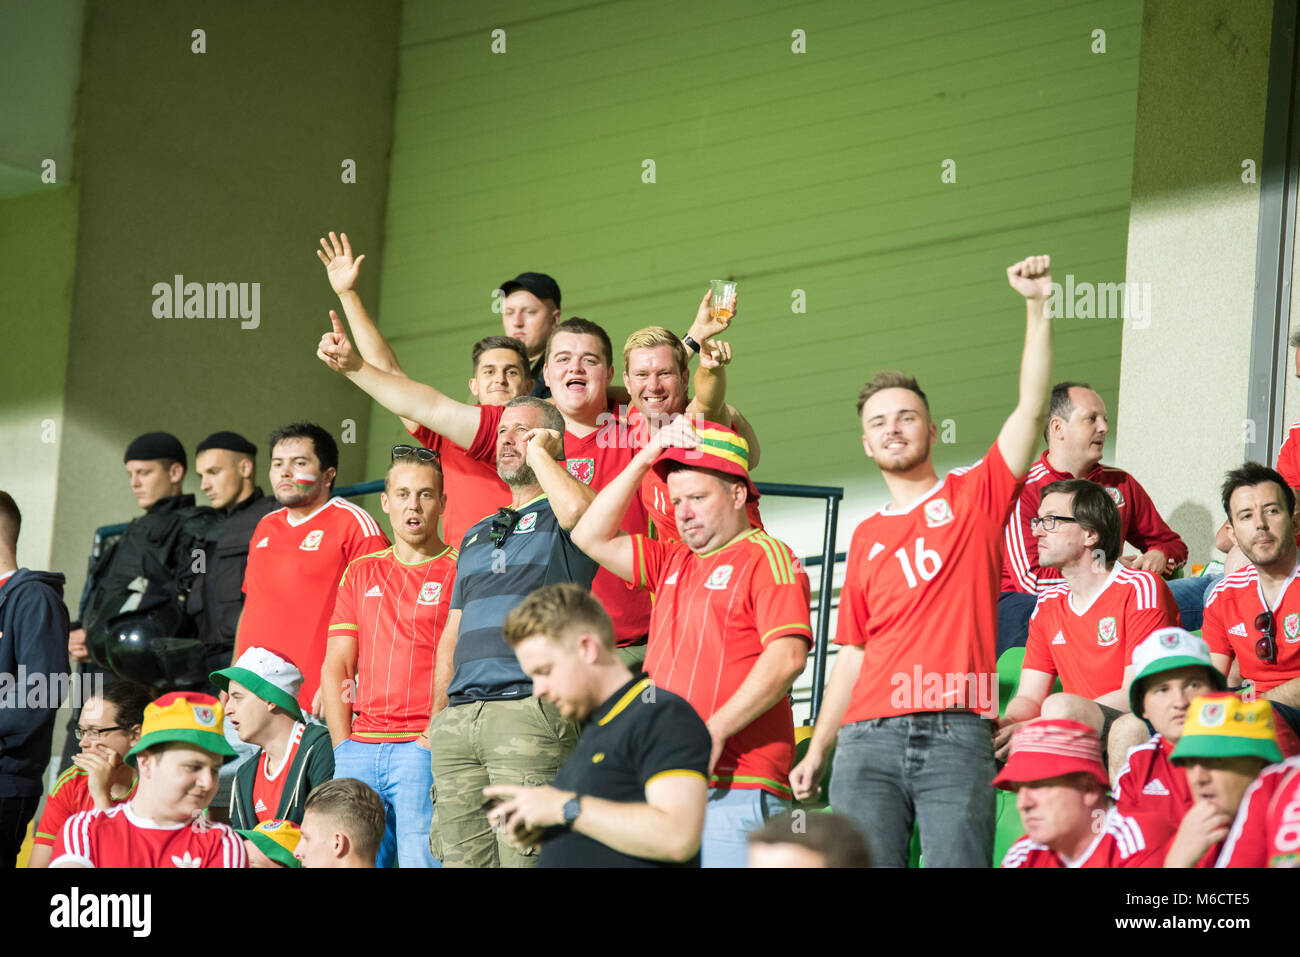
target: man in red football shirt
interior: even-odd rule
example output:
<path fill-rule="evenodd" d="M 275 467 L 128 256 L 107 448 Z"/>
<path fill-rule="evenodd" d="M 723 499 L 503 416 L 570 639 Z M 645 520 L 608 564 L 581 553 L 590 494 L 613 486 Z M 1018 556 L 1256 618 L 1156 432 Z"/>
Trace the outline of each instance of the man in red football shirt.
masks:
<path fill-rule="evenodd" d="M 759 457 L 757 440 L 752 428 L 740 412 L 725 402 L 725 367 L 730 361 L 730 350 L 726 343 L 708 341 L 700 351 L 700 365 L 695 376 L 696 396 L 690 399 L 687 389 L 689 373 L 687 348 L 675 334 L 663 327 L 649 327 L 635 332 L 627 339 L 623 352 L 625 370 L 623 376 L 633 406 L 626 419 L 628 440 L 642 444 L 649 436 L 650 427 L 665 424 L 675 415 L 688 412 L 734 429 L 745 439 L 749 449 L 748 467 L 751 471 L 757 466 Z M 652 470 L 647 472 L 640 490 L 640 499 L 653 525 L 656 538 L 662 541 L 680 541 L 665 483 Z M 752 527 L 763 528 L 757 500 L 748 503 L 747 508 Z M 701 306 L 707 320 L 707 302 Z M 696 326 L 701 326 L 701 317 L 697 316 Z"/>
<path fill-rule="evenodd" d="M 1003 868 L 1159 867 L 1174 827 L 1158 816 L 1122 815 L 1108 799 L 1106 771 L 1100 760 L 1100 739 L 1093 729 L 1077 722 L 1041 719 L 1022 725 L 1012 737 L 1009 761 L 993 782 L 996 787 L 1016 792 L 1016 805 L 1027 833 L 1010 847 L 1002 862 Z"/>
<path fill-rule="evenodd" d="M 1114 779 L 1113 794 L 1121 814 L 1140 812 L 1161 815 L 1173 822 L 1180 821 L 1193 802 L 1184 774 L 1173 766 L 1170 759 L 1184 729 L 1184 723 L 1191 701 L 1199 695 L 1226 690 L 1226 677 L 1214 667 L 1207 644 L 1200 638 L 1180 628 L 1162 628 L 1141 641 L 1132 653 L 1133 677 L 1128 689 L 1132 714 L 1120 720 L 1142 729 L 1143 739 L 1125 753 Z M 1111 754 L 1114 759 L 1120 734 L 1113 732 Z M 1156 732 L 1147 740 L 1144 718 Z"/>
<path fill-rule="evenodd" d="M 1294 756 L 1264 769 L 1244 794 L 1236 817 L 1217 862 L 1217 867 L 1300 867 L 1300 756 Z"/>
<path fill-rule="evenodd" d="M 1060 572 L 1043 566 L 1036 553 L 1030 521 L 1037 513 L 1042 490 L 1047 484 L 1071 478 L 1084 478 L 1106 487 L 1120 511 L 1121 539 L 1135 546 L 1141 553 L 1119 558 L 1128 567 L 1165 576 L 1184 564 L 1189 551 L 1179 536 L 1167 525 L 1140 484 L 1124 470 L 1100 464 L 1108 428 L 1105 402 L 1086 383 L 1060 382 L 1052 390 L 1048 422 L 1043 434 L 1048 447 L 1030 470 L 1018 500 L 1006 523 L 999 603 L 999 655 L 1006 648 L 1024 643 L 1035 596 L 1048 584 L 1060 579 Z M 1200 626 L 1200 614 L 1209 580 L 1198 577 L 1171 582 L 1184 625 L 1194 630 Z"/>
<path fill-rule="evenodd" d="M 320 669 L 324 658 L 327 631 L 343 570 L 352 559 L 384 549 L 390 544 L 373 518 L 362 508 L 340 497 L 331 497 L 338 461 L 337 443 L 327 431 L 315 424 L 295 423 L 271 433 L 270 483 L 281 508 L 261 518 L 252 536 L 244 584 L 246 600 L 238 628 L 235 659 L 252 645 L 279 649 L 300 666 L 304 677 L 299 700 L 304 713 L 319 717 L 324 715 L 319 686 Z"/>
<path fill-rule="evenodd" d="M 898 373 L 879 373 L 861 392 L 858 403 L 866 454 L 880 466 L 892 502 L 858 526 L 852 539 L 838 617 L 838 654 L 807 755 L 790 775 L 796 798 L 805 799 L 816 793 L 832 748 L 838 741 L 830 802 L 861 827 L 880 866 L 907 866 L 914 823 L 919 821 L 922 851 L 929 866 L 990 866 L 993 851 L 995 801 L 988 784 L 994 773 L 993 734 L 998 702 L 995 657 L 997 583 L 1002 528 L 1032 454 L 1047 411 L 1052 347 L 1051 325 L 1043 307 L 1051 287 L 1048 256 L 1029 258 L 1006 269 L 1009 284 L 1026 299 L 1026 326 L 1018 403 L 982 461 L 939 479 L 931 455 L 937 432 L 924 394 L 914 379 Z"/>
<path fill-rule="evenodd" d="M 1178 625 L 1178 609 L 1163 579 L 1149 572 L 1125 567 L 1118 559 L 1122 546 L 1119 511 L 1103 487 L 1087 480 L 1071 479 L 1046 485 L 1032 528 L 1037 539 L 1040 564 L 1060 571 L 1063 578 L 1040 593 L 1029 626 L 1029 636 L 1016 695 L 1009 703 L 995 740 L 995 749 L 1006 749 L 1015 726 L 1037 717 L 1073 720 L 1087 724 L 1100 732 L 1105 763 L 1107 734 L 1114 721 L 1127 710 L 1133 648 L 1156 629 Z M 1050 694 L 1056 676 L 1060 676 L 1064 693 Z"/>
<path fill-rule="evenodd" d="M 1230 692 L 1218 692 L 1198 697 L 1191 702 L 1182 735 L 1170 759 L 1184 778 L 1194 801 L 1181 820 L 1163 861 L 1166 868 L 1212 867 L 1216 863 L 1245 794 L 1265 766 L 1281 760 L 1274 724 L 1274 712 L 1267 701 L 1243 701 Z"/>
<path fill-rule="evenodd" d="M 76 734 L 80 742 L 81 752 L 73 757 L 73 765 L 61 774 L 46 800 L 44 811 L 35 830 L 28 868 L 42 868 L 49 866 L 54 844 L 65 821 L 77 812 L 98 808 L 105 809 L 126 800 L 134 794 L 137 782 L 135 770 L 123 759 L 140 737 L 144 711 L 155 695 L 148 687 L 133 682 L 118 680 L 106 684 L 102 695 L 86 699 L 79 716 Z"/>
<path fill-rule="evenodd" d="M 246 867 L 246 853 L 241 837 L 227 825 L 210 823 L 203 814 L 217 790 L 219 765 L 235 755 L 222 735 L 222 706 L 218 700 L 192 691 L 166 694 L 146 707 L 141 737 L 128 753 L 125 761 L 139 769 L 139 784 L 131 799 L 106 809 L 83 810 L 67 819 L 56 842 L 52 867 Z"/>
<path fill-rule="evenodd" d="M 427 843 L 433 815 L 431 758 L 426 730 L 432 709 L 436 650 L 447 621 L 456 570 L 457 550 L 443 543 L 436 530 L 445 500 L 438 461 L 429 450 L 396 446 L 380 502 L 392 525 L 394 546 L 379 553 L 357 559 L 349 565 L 340 584 L 322 676 L 326 714 L 335 747 L 335 776 L 359 779 L 372 788 L 385 804 L 387 825 L 376 866 L 390 867 L 395 856 L 402 867 L 439 867 Z"/>
<path fill-rule="evenodd" d="M 1235 658 L 1243 679 L 1252 682 L 1254 693 L 1272 701 L 1278 714 L 1296 731 L 1300 704 L 1300 587 L 1293 587 L 1300 572 L 1295 535 L 1294 494 L 1281 474 L 1257 463 L 1248 463 L 1228 473 L 1222 489 L 1222 498 L 1236 544 L 1240 547 L 1250 564 L 1218 581 L 1207 598 L 1202 634 L 1210 648 L 1216 668 L 1226 673 Z"/>
<path fill-rule="evenodd" d="M 544 376 L 552 391 L 551 399 L 565 420 L 564 449 L 570 474 L 595 490 L 602 489 L 636 454 L 631 442 L 610 440 L 610 433 L 619 434 L 618 426 L 609 427 L 607 391 L 613 376 L 612 349 L 607 333 L 598 325 L 575 316 L 556 325 L 549 340 Z M 341 372 L 390 411 L 428 427 L 468 451 L 469 456 L 485 462 L 494 462 L 498 428 L 504 409 L 496 406 L 472 406 L 456 401 L 435 388 L 378 369 L 355 354 L 336 317 L 333 331 L 322 336 L 317 355 L 333 370 Z M 612 617 L 621 658 L 629 665 L 642 660 L 652 604 L 648 593 L 629 590 L 617 578 L 602 568 L 592 585 L 592 591 Z M 638 500 L 628 510 L 622 527 L 631 534 L 644 534 L 648 530 L 646 512 Z"/>
<path fill-rule="evenodd" d="M 802 673 L 811 641 L 808 579 L 786 545 L 750 525 L 746 504 L 759 495 L 748 475 L 746 443 L 735 431 L 703 422 L 698 431 L 680 419 L 658 431 L 617 477 L 598 494 L 572 532 L 575 544 L 621 579 L 656 594 L 646 668 L 655 684 L 687 699 L 705 721 L 713 742 L 709 767 L 711 788 L 701 848 L 701 867 L 745 867 L 748 850 L 746 833 L 788 806 L 794 748 L 792 711 L 787 695 L 795 678 Z M 652 466 L 666 482 L 683 542 L 663 543 L 624 531 L 620 522 Z"/>

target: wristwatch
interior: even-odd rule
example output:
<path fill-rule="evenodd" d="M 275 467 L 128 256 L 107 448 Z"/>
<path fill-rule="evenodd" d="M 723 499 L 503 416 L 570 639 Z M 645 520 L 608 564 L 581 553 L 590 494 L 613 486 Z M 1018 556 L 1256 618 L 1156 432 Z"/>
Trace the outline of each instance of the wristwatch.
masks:
<path fill-rule="evenodd" d="M 565 802 L 562 809 L 563 821 L 563 825 L 566 830 L 570 830 L 581 813 L 581 795 L 577 795 Z"/>
<path fill-rule="evenodd" d="M 701 351 L 701 345 L 689 334 L 682 337 L 683 345 L 698 355 Z"/>

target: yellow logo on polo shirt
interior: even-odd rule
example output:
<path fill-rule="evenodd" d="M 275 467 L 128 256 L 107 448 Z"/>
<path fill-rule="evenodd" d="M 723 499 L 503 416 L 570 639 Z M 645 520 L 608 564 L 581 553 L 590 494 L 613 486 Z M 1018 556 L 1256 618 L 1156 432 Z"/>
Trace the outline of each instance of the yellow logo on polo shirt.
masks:
<path fill-rule="evenodd" d="M 593 755 L 592 760 L 593 764 L 602 762 L 606 755 L 604 752 L 598 752 Z"/>

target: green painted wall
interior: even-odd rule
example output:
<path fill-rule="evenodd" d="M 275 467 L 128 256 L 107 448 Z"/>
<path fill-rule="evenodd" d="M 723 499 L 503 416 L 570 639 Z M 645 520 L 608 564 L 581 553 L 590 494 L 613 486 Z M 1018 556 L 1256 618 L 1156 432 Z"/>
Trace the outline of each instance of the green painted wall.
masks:
<path fill-rule="evenodd" d="M 883 493 L 877 471 L 864 461 L 853 407 L 858 389 L 875 369 L 901 367 L 920 377 L 938 419 L 952 419 L 957 441 L 939 451 L 943 467 L 983 455 L 1015 401 L 1024 307 L 1005 282 L 1004 267 L 1029 253 L 1050 252 L 1060 275 L 1093 282 L 1123 281 L 1132 163 L 1141 5 L 1125 0 L 1064 6 L 1028 2 L 755 2 L 583 4 L 550 0 L 531 4 L 414 2 L 405 3 L 382 285 L 382 326 L 411 374 L 462 392 L 471 342 L 500 328 L 491 291 L 520 270 L 548 271 L 561 282 L 565 312 L 603 323 L 617 343 L 641 325 L 664 324 L 684 332 L 707 279 L 730 274 L 742 282 L 730 395 L 756 425 L 765 447 L 759 480 L 847 485 L 850 492 L 840 540 Z M 1057 376 L 1090 379 L 1115 409 L 1121 321 L 1096 319 L 1059 322 Z M 777 531 L 800 546 L 819 537 L 818 511 L 768 504 L 764 514 L 791 516 Z M 369 472 L 376 475 L 401 427 L 381 411 L 372 427 Z M 505 30 L 506 53 L 492 53 L 492 30 Z M 945 159 L 956 162 L 956 184 L 940 182 Z M 807 313 L 792 313 L 794 289 L 806 293 Z M 805 31 L 807 53 L 792 53 L 794 30 Z M 1095 29 L 1105 30 L 1106 53 L 1092 53 Z M 641 182 L 646 158 L 656 163 L 654 184 Z"/>
<path fill-rule="evenodd" d="M 176 433 L 191 451 L 199 440 L 217 429 L 236 429 L 260 445 L 259 480 L 265 489 L 266 437 L 272 428 L 299 419 L 313 419 L 341 436 L 347 419 L 356 423 L 357 443 L 341 445 L 340 484 L 365 478 L 361 451 L 371 407 L 349 383 L 325 370 L 313 353 L 335 300 L 314 253 L 319 235 L 338 226 L 378 235 L 384 218 L 400 7 L 395 0 L 366 4 L 363 11 L 343 0 L 211 3 L 130 0 L 87 4 L 76 143 L 79 215 L 52 563 L 69 574 L 73 604 L 81 586 L 93 528 L 139 514 L 120 463 L 131 437 L 158 428 Z M 153 286 L 176 276 L 208 283 L 260 283 L 260 324 L 245 330 L 237 318 L 157 318 Z M 356 184 L 341 182 L 342 160 L 356 160 Z M 195 29 L 205 30 L 206 53 L 191 52 Z M 198 479 L 191 471 L 184 490 L 198 493 Z M 362 290 L 374 299 L 374 278 L 363 278 Z"/>

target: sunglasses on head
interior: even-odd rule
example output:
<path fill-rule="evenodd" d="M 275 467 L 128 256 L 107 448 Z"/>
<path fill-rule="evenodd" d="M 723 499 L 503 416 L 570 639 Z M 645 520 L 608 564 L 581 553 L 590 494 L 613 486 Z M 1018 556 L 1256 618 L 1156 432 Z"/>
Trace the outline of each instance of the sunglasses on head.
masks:
<path fill-rule="evenodd" d="M 404 444 L 392 446 L 390 463 L 401 457 L 408 457 L 413 456 L 421 461 L 440 465 L 440 456 L 438 452 L 423 447 Z"/>
<path fill-rule="evenodd" d="M 520 512 L 507 507 L 501 507 L 493 518 L 489 532 L 489 536 L 496 547 L 500 547 L 506 536 L 510 534 L 520 519 Z"/>
<path fill-rule="evenodd" d="M 1254 626 L 1263 636 L 1256 641 L 1254 650 L 1257 658 L 1263 663 L 1276 664 L 1277 656 L 1276 627 L 1275 617 L 1272 611 L 1267 610 L 1260 613 L 1255 620 Z"/>

